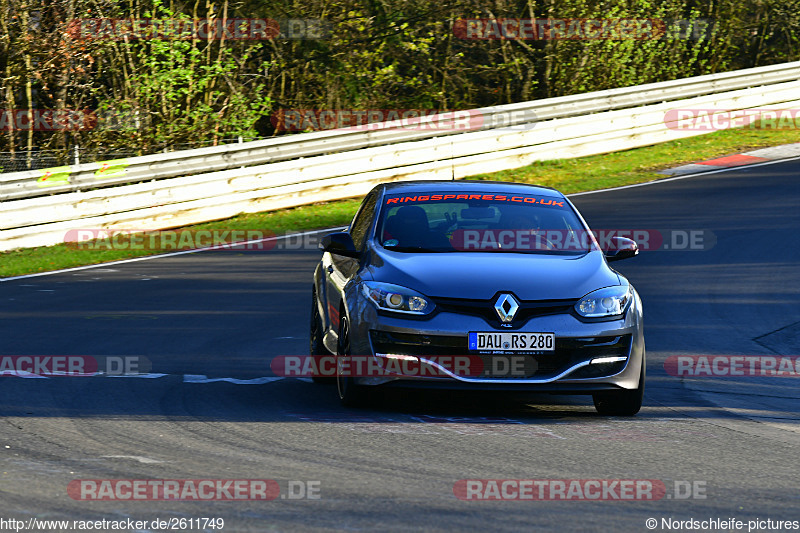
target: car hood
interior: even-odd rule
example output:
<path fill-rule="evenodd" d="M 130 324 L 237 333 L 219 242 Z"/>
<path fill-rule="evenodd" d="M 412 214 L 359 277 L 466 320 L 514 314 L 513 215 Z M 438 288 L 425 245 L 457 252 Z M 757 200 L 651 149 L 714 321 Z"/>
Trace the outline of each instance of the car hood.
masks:
<path fill-rule="evenodd" d="M 463 252 L 435 253 L 403 253 L 380 249 L 372 249 L 369 269 L 374 280 L 404 286 L 432 297 L 482 299 L 491 299 L 498 291 L 511 292 L 523 300 L 548 300 L 577 299 L 596 289 L 621 284 L 619 276 L 609 268 L 600 251 L 593 251 L 580 256 L 567 256 L 535 254 Z"/>

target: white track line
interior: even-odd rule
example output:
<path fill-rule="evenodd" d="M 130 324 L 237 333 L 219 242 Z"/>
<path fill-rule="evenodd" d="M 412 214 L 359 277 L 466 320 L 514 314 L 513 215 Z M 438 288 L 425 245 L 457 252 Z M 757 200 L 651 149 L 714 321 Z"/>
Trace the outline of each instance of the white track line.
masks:
<path fill-rule="evenodd" d="M 218 250 L 262 242 L 273 241 L 324 232 L 328 232 L 346 228 L 346 226 L 340 227 L 322 229 L 271 237 L 214 246 L 146 256 L 109 262 L 87 265 L 52 271 L 10 277 L 0 278 L 0 282 L 16 280 L 84 270 L 104 267 L 160 258 L 176 256 L 214 250 Z"/>
<path fill-rule="evenodd" d="M 104 375 L 100 374 L 87 376 L 88 377 L 127 378 L 150 379 L 177 376 L 181 378 L 183 383 L 202 384 L 206 383 L 225 382 L 240 385 L 259 385 L 287 379 L 282 376 L 273 376 L 244 379 L 227 377 L 209 378 L 205 375 L 179 374 L 166 374 L 150 373 L 148 374 L 110 375 Z M 4 371 L 0 373 L 0 377 L 8 376 L 8 377 L 48 379 L 53 376 L 47 375 L 40 375 L 22 371 Z M 311 379 L 303 378 L 295 378 L 304 381 L 312 382 Z"/>
<path fill-rule="evenodd" d="M 191 375 L 185 374 L 183 377 L 183 383 L 202 383 L 225 382 L 241 385 L 258 385 L 278 381 L 284 379 L 284 377 L 262 377 L 249 379 L 227 378 L 229 377 L 217 378 L 209 378 L 204 375 Z"/>
<path fill-rule="evenodd" d="M 238 246 L 307 235 L 338 230 L 345 227 L 330 228 L 265 238 L 222 245 L 140 257 L 128 259 L 51 271 L 4 278 L 0 278 L 0 282 L 10 281 L 50 275 L 116 265 L 161 258 L 221 249 Z M 779 159 L 746 165 L 729 167 L 697 173 L 655 180 L 647 182 L 597 190 L 574 193 L 565 196 L 572 197 L 615 191 L 638 187 L 660 184 L 694 177 L 747 168 L 752 168 L 795 160 L 800 160 L 800 156 L 791 158 Z"/>
<path fill-rule="evenodd" d="M 110 378 L 136 378 L 153 379 L 157 379 L 162 377 L 169 376 L 169 374 L 159 373 L 153 373 L 131 374 L 107 374 L 98 373 L 98 375 Z"/>

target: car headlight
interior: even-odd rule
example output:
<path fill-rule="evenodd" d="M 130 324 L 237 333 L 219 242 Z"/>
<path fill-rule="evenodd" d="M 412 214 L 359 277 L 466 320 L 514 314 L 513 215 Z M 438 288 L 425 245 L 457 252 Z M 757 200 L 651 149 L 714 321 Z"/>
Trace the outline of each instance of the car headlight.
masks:
<path fill-rule="evenodd" d="M 578 314 L 587 318 L 598 318 L 611 317 L 621 315 L 626 311 L 633 298 L 631 287 L 629 285 L 621 286 L 608 287 L 593 291 L 585 296 L 575 305 L 575 309 Z"/>
<path fill-rule="evenodd" d="M 362 283 L 362 293 L 377 307 L 382 310 L 400 313 L 419 315 L 426 315 L 433 311 L 435 304 L 429 299 L 423 295 L 413 290 L 401 286 L 385 283 L 368 281 Z"/>

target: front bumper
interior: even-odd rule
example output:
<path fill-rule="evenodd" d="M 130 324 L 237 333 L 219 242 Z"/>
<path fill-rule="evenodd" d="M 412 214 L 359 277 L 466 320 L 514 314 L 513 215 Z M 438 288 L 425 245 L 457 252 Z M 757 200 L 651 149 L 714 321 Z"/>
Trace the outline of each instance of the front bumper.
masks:
<path fill-rule="evenodd" d="M 623 318 L 611 321 L 584 321 L 570 312 L 565 312 L 529 317 L 522 325 L 511 330 L 497 327 L 478 313 L 460 313 L 442 308 L 431 318 L 421 319 L 393 316 L 378 312 L 373 305 L 362 299 L 351 312 L 351 353 L 373 356 L 385 367 L 387 356 L 416 357 L 421 364 L 433 367 L 436 372 L 390 377 L 356 377 L 356 382 L 363 385 L 384 385 L 409 387 L 488 390 L 509 390 L 566 393 L 587 393 L 637 388 L 645 353 L 640 299 L 636 296 Z M 472 331 L 554 332 L 556 337 L 555 351 L 524 354 L 501 353 L 483 354 L 468 351 L 467 336 Z M 480 361 L 478 372 L 462 373 L 442 362 L 448 356 L 467 356 L 470 361 Z"/>

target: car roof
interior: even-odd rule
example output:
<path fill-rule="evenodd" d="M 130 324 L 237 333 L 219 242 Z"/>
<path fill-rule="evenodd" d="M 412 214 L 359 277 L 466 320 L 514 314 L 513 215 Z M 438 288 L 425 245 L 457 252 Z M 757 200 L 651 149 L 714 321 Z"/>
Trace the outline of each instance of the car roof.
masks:
<path fill-rule="evenodd" d="M 382 184 L 385 193 L 394 194 L 424 193 L 466 190 L 477 192 L 515 194 L 534 194 L 553 197 L 564 197 L 563 193 L 550 187 L 512 182 L 469 180 L 454 181 L 450 180 L 425 180 L 421 181 L 405 181 Z"/>

